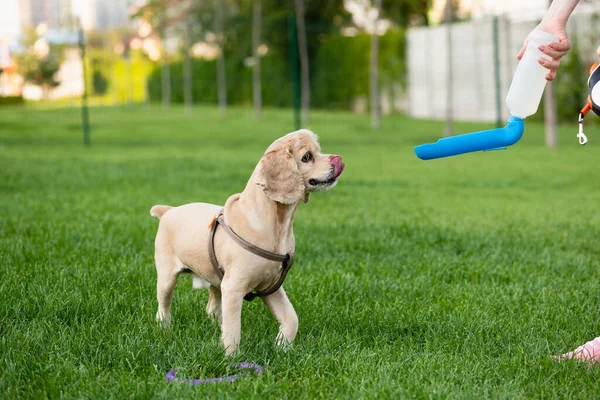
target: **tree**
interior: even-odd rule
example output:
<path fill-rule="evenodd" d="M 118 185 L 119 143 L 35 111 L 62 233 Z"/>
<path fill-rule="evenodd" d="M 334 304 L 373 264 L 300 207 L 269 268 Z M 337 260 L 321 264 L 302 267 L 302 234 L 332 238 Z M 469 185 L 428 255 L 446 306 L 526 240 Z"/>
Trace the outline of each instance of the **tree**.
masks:
<path fill-rule="evenodd" d="M 181 0 L 150 0 L 143 6 L 139 7 L 133 15 L 134 18 L 141 18 L 150 24 L 155 35 L 159 38 L 161 49 L 161 88 L 162 106 L 164 110 L 170 107 L 171 99 L 171 84 L 170 69 L 168 57 L 164 43 L 168 30 L 185 19 L 185 15 L 188 7 L 179 8 L 178 6 L 185 2 Z M 170 15 L 169 10 L 179 11 L 177 15 Z"/>
<path fill-rule="evenodd" d="M 170 67 L 168 59 L 168 55 L 166 54 L 166 50 L 163 42 L 161 42 L 161 80 L 162 108 L 165 110 L 170 107 L 171 99 L 171 86 Z"/>
<path fill-rule="evenodd" d="M 329 37 L 341 35 L 341 28 L 353 26 L 352 16 L 345 7 L 346 0 L 204 0 L 200 1 L 178 0 L 147 0 L 146 7 L 156 7 L 154 14 L 159 17 L 165 8 L 169 8 L 169 15 L 174 15 L 173 8 L 187 1 L 193 5 L 188 13 L 193 13 L 197 24 L 194 30 L 192 42 L 205 41 L 219 47 L 221 55 L 217 60 L 218 79 L 214 79 L 216 89 L 217 99 L 223 110 L 227 101 L 239 101 L 238 97 L 248 95 L 244 93 L 226 91 L 225 84 L 232 86 L 248 75 L 242 69 L 250 66 L 249 60 L 253 61 L 251 97 L 257 117 L 264 102 L 273 98 L 272 90 L 267 90 L 267 82 L 261 79 L 261 75 L 267 70 L 273 70 L 274 65 L 286 78 L 291 76 L 289 23 L 291 16 L 296 22 L 298 33 L 297 47 L 300 60 L 302 91 L 303 123 L 308 124 L 312 84 L 315 59 L 321 46 Z M 396 25 L 405 26 L 425 21 L 431 0 L 381 0 L 381 17 L 390 19 Z M 275 62 L 267 65 L 257 54 L 260 44 L 265 44 L 268 52 L 266 57 Z M 224 70 L 226 65 L 228 75 L 231 71 L 244 72 L 226 80 Z"/>
<path fill-rule="evenodd" d="M 305 126 L 309 124 L 310 102 L 310 87 L 309 62 L 307 42 L 304 13 L 304 0 L 294 0 L 295 4 L 295 8 L 299 53 L 300 57 L 301 77 L 301 123 Z"/>
<path fill-rule="evenodd" d="M 56 77 L 56 73 L 59 71 L 62 60 L 62 56 L 63 46 L 50 45 L 43 37 L 39 37 L 34 30 L 30 30 L 25 33 L 22 44 L 26 51 L 15 58 L 21 74 L 25 81 L 41 87 L 44 99 L 48 98 L 49 92 L 51 88 L 57 87 L 60 83 Z"/>
<path fill-rule="evenodd" d="M 225 115 L 227 111 L 227 96 L 226 85 L 224 44 L 223 19 L 223 0 L 216 0 L 216 8 L 214 24 L 217 37 L 217 43 L 219 47 L 219 55 L 217 59 L 217 74 L 218 96 L 219 110 L 220 108 L 221 115 Z"/>
<path fill-rule="evenodd" d="M 192 43 L 191 34 L 191 28 L 192 22 L 191 16 L 187 18 L 185 26 L 184 47 L 183 51 L 184 57 L 183 69 L 184 83 L 184 95 L 185 111 L 190 113 L 193 103 L 193 95 L 192 91 L 193 81 L 192 83 L 193 78 L 191 61 L 190 52 Z"/>
<path fill-rule="evenodd" d="M 429 14 L 432 4 L 432 0 L 383 0 L 381 9 L 382 15 L 388 18 L 401 27 L 407 27 L 410 25 L 429 25 Z"/>
<path fill-rule="evenodd" d="M 547 82 L 544 94 L 544 111 L 545 133 L 545 142 L 547 147 L 554 148 L 558 145 L 557 124 L 557 116 L 556 107 L 554 86 L 553 82 Z"/>
<path fill-rule="evenodd" d="M 381 10 L 382 0 L 376 0 L 374 5 L 376 13 L 374 17 L 371 35 L 370 64 L 370 93 L 371 111 L 372 127 L 378 129 L 380 126 L 380 106 L 379 83 L 378 77 L 379 61 L 379 45 L 378 22 Z"/>
<path fill-rule="evenodd" d="M 554 148 L 558 145 L 557 122 L 557 111 L 556 106 L 554 86 L 553 82 L 547 82 L 544 98 L 544 110 L 545 132 L 545 142 L 547 147 Z M 553 0 L 548 0 L 549 6 L 550 6 Z"/>
<path fill-rule="evenodd" d="M 99 95 L 103 95 L 107 93 L 108 89 L 108 80 L 103 74 L 100 68 L 97 63 L 94 63 L 93 68 L 92 82 L 93 90 L 94 94 Z"/>
<path fill-rule="evenodd" d="M 262 100 L 261 73 L 261 63 L 259 51 L 259 48 L 261 40 L 261 28 L 262 23 L 261 19 L 262 9 L 262 4 L 261 0 L 254 0 L 253 5 L 253 13 L 252 36 L 253 58 L 254 62 L 253 69 L 253 101 L 256 118 L 260 118 L 261 114 Z"/>

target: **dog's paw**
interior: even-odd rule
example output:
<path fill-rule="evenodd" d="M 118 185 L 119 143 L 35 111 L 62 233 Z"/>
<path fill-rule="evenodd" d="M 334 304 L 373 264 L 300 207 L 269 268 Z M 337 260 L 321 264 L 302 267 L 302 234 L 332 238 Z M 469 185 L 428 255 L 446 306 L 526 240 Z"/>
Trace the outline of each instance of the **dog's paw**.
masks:
<path fill-rule="evenodd" d="M 169 328 L 171 323 L 171 318 L 170 314 L 165 315 L 159 312 L 158 311 L 156 315 L 156 321 L 160 327 L 165 328 Z"/>
<path fill-rule="evenodd" d="M 222 318 L 219 312 L 215 311 L 211 312 L 208 312 L 208 316 L 212 323 L 216 323 L 220 328 L 222 324 Z"/>
<path fill-rule="evenodd" d="M 225 356 L 230 357 L 236 356 L 240 351 L 239 349 L 239 345 L 231 345 L 225 348 Z"/>
<path fill-rule="evenodd" d="M 285 352 L 292 349 L 293 345 L 293 342 L 286 338 L 280 330 L 276 338 L 276 346 L 280 349 Z"/>

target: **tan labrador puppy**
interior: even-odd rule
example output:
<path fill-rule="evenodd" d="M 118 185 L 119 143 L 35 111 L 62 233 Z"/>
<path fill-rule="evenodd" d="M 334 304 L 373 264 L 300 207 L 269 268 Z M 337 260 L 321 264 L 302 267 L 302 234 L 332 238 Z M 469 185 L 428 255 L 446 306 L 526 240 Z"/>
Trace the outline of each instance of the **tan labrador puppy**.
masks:
<path fill-rule="evenodd" d="M 218 212 L 224 208 L 224 220 L 240 237 L 260 248 L 278 254 L 294 253 L 293 219 L 300 201 L 307 202 L 311 192 L 328 190 L 334 187 L 344 167 L 341 157 L 322 153 L 316 135 L 308 130 L 300 130 L 282 137 L 269 146 L 251 176 L 243 192 L 229 197 L 224 206 L 202 203 L 193 203 L 177 207 L 158 205 L 151 208 L 150 215 L 161 218 L 155 242 L 155 257 L 157 272 L 157 294 L 158 304 L 157 321 L 165 325 L 170 324 L 170 309 L 174 287 L 181 272 L 193 272 L 195 288 L 210 288 L 210 295 L 206 310 L 211 318 L 217 318 L 222 330 L 222 342 L 228 355 L 238 349 L 241 333 L 241 312 L 244 296 L 254 290 L 262 291 L 272 287 L 281 277 L 282 264 L 258 256 L 241 247 L 219 227 L 214 238 L 215 255 L 224 273 L 222 281 L 209 260 L 208 243 L 211 223 Z M 279 333 L 276 340 L 279 345 L 285 345 L 294 340 L 298 326 L 297 315 L 282 286 L 275 293 L 261 298 L 280 324 Z"/>

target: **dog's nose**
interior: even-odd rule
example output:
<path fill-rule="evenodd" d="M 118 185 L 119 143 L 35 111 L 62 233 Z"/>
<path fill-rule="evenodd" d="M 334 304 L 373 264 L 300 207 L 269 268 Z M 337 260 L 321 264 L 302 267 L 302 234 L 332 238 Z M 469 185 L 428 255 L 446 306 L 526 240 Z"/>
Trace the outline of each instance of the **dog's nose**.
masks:
<path fill-rule="evenodd" d="M 335 155 L 330 157 L 330 164 L 335 165 L 341 164 L 342 160 L 341 156 L 337 155 Z"/>

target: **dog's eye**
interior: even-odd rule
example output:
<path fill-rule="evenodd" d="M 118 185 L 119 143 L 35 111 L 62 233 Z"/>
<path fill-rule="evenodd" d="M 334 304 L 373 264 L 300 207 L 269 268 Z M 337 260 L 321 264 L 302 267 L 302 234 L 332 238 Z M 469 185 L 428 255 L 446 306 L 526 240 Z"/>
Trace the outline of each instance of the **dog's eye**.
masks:
<path fill-rule="evenodd" d="M 305 163 L 309 162 L 313 160 L 313 156 L 311 152 L 306 152 L 308 153 L 305 153 L 301 160 L 301 161 Z"/>

